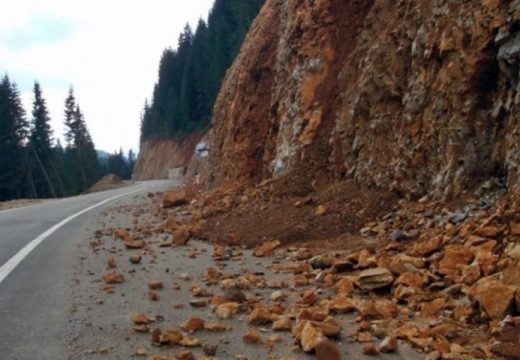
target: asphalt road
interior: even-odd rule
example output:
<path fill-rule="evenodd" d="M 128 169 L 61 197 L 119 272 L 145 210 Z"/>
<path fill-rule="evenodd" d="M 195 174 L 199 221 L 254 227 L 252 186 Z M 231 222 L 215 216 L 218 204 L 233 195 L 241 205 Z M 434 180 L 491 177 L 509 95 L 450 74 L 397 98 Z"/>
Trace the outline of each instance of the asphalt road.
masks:
<path fill-rule="evenodd" d="M 161 191 L 176 185 L 170 181 L 150 181 L 115 190 L 46 202 L 42 204 L 0 212 L 0 360 L 45 359 L 67 359 L 69 322 L 67 315 L 70 311 L 71 298 L 70 283 L 72 269 L 77 259 L 75 252 L 79 243 L 85 241 L 85 234 L 80 233 L 81 228 L 106 207 L 131 203 L 133 195 L 153 191 Z M 29 252 L 33 245 L 37 245 L 33 250 Z M 56 224 L 63 225 L 56 229 Z M 89 208 L 86 212 L 77 214 Z"/>

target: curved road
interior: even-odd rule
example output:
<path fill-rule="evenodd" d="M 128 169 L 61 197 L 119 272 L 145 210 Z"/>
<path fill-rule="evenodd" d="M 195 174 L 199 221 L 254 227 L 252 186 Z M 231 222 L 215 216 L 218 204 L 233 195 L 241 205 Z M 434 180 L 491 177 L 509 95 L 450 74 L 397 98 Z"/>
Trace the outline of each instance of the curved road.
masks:
<path fill-rule="evenodd" d="M 133 195 L 153 191 L 162 191 L 175 185 L 172 181 L 150 181 L 119 189 L 47 202 L 37 205 L 0 212 L 0 359 L 7 360 L 66 359 L 68 327 L 67 315 L 70 310 L 70 275 L 74 260 L 74 252 L 79 241 L 89 240 L 79 233 L 81 228 L 93 214 L 97 214 L 105 207 L 119 204 L 128 204 Z"/>

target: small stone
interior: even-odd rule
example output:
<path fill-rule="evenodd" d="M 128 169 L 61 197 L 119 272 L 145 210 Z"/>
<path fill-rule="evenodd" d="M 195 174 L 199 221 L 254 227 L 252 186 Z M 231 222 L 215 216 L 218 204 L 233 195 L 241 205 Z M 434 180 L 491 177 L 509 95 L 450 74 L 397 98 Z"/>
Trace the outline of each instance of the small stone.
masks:
<path fill-rule="evenodd" d="M 324 205 L 320 205 L 316 207 L 315 211 L 315 215 L 318 216 L 322 216 L 326 214 L 327 213 L 327 209 Z"/>
<path fill-rule="evenodd" d="M 142 348 L 138 348 L 137 350 L 136 348 L 135 355 L 140 356 L 146 356 L 148 353 L 146 349 Z"/>
<path fill-rule="evenodd" d="M 168 208 L 180 206 L 187 204 L 189 201 L 186 192 L 182 189 L 178 190 L 175 190 L 166 192 L 163 197 L 161 205 L 164 208 Z"/>
<path fill-rule="evenodd" d="M 281 245 L 280 241 L 276 240 L 272 240 L 274 241 L 267 241 L 262 244 L 256 248 L 253 254 L 254 256 L 259 257 L 264 257 L 269 254 L 273 252 L 275 249 Z"/>
<path fill-rule="evenodd" d="M 261 344 L 263 341 L 261 336 L 258 332 L 254 330 L 250 330 L 243 336 L 243 340 L 245 343 L 254 344 Z"/>
<path fill-rule="evenodd" d="M 228 331 L 232 329 L 232 327 L 223 323 L 215 322 L 211 323 L 206 323 L 205 326 L 205 330 L 210 331 L 215 331 L 213 332 L 222 331 Z"/>
<path fill-rule="evenodd" d="M 113 256 L 110 256 L 107 260 L 107 266 L 108 268 L 112 268 L 112 269 L 117 267 L 115 259 Z"/>
<path fill-rule="evenodd" d="M 365 270 L 359 275 L 358 282 L 360 288 L 365 291 L 369 291 L 387 286 L 393 283 L 394 278 L 391 272 L 387 269 L 383 267 Z"/>
<path fill-rule="evenodd" d="M 494 320 L 501 320 L 512 311 L 515 300 L 515 288 L 495 279 L 493 276 L 480 279 L 469 291 L 468 295 L 477 301 L 490 318 Z"/>
<path fill-rule="evenodd" d="M 192 300 L 188 303 L 193 307 L 198 308 L 202 308 L 206 306 L 207 306 L 207 300 L 201 299 L 195 299 L 197 300 Z"/>
<path fill-rule="evenodd" d="M 190 351 L 181 351 L 175 354 L 177 360 L 195 360 L 195 355 Z"/>
<path fill-rule="evenodd" d="M 147 324 L 151 322 L 151 319 L 146 315 L 142 313 L 135 313 L 131 314 L 130 318 L 133 323 L 137 325 Z"/>
<path fill-rule="evenodd" d="M 309 352 L 315 349 L 318 343 L 326 339 L 321 330 L 313 325 L 309 322 L 306 322 L 301 334 L 301 342 L 302 348 L 305 352 Z"/>
<path fill-rule="evenodd" d="M 323 269 L 321 270 L 331 267 L 333 264 L 333 259 L 329 256 L 325 254 L 321 254 L 323 255 L 319 255 L 312 257 L 309 261 L 310 266 L 314 269 Z"/>
<path fill-rule="evenodd" d="M 374 343 L 370 342 L 363 345 L 363 354 L 371 356 L 377 355 L 378 353 L 378 351 Z"/>
<path fill-rule="evenodd" d="M 481 227 L 476 230 L 475 233 L 476 235 L 487 238 L 496 238 L 501 233 L 500 229 L 494 226 L 484 226 L 486 227 Z"/>
<path fill-rule="evenodd" d="M 133 254 L 135 255 L 131 255 L 129 258 L 130 263 L 135 264 L 139 264 L 141 262 L 142 258 L 142 256 L 138 254 Z"/>
<path fill-rule="evenodd" d="M 324 338 L 316 344 L 315 349 L 315 358 L 318 360 L 341 360 L 341 354 L 338 347 L 335 343 L 328 339 Z"/>
<path fill-rule="evenodd" d="M 149 289 L 154 290 L 162 289 L 163 287 L 163 283 L 164 282 L 160 281 L 155 280 L 157 281 L 152 281 L 149 283 L 148 284 Z"/>
<path fill-rule="evenodd" d="M 124 244 L 126 248 L 131 249 L 141 249 L 145 247 L 146 245 L 145 241 L 141 240 L 133 240 L 129 241 L 125 241 Z"/>
<path fill-rule="evenodd" d="M 244 293 L 240 289 L 234 288 L 229 288 L 225 290 L 224 295 L 229 301 L 240 303 L 244 303 L 247 299 Z"/>
<path fill-rule="evenodd" d="M 251 313 L 248 317 L 248 324 L 255 326 L 259 326 L 268 324 L 269 323 L 273 322 L 277 317 L 276 315 L 272 314 L 262 307 L 256 307 Z"/>
<path fill-rule="evenodd" d="M 215 356 L 217 352 L 218 348 L 218 345 L 214 344 L 204 344 L 202 349 L 203 349 L 204 354 L 208 356 Z"/>
<path fill-rule="evenodd" d="M 122 274 L 114 273 L 106 273 L 108 274 L 104 274 L 102 278 L 107 284 L 115 284 L 124 282 L 125 279 L 123 275 Z"/>
<path fill-rule="evenodd" d="M 336 294 L 341 294 L 346 295 L 351 294 L 354 290 L 354 283 L 353 278 L 349 277 L 343 277 L 337 281 L 333 287 L 333 291 L 334 290 Z"/>
<path fill-rule="evenodd" d="M 354 311 L 356 306 L 354 301 L 348 297 L 342 295 L 338 295 L 332 299 L 329 305 L 332 312 L 339 313 L 348 313 Z"/>
<path fill-rule="evenodd" d="M 392 241 L 405 241 L 410 239 L 411 238 L 407 232 L 403 230 L 399 229 L 396 229 L 391 232 L 390 237 Z"/>
<path fill-rule="evenodd" d="M 286 299 L 286 295 L 280 290 L 275 290 L 270 296 L 270 297 L 272 301 L 281 302 L 285 300 Z"/>
<path fill-rule="evenodd" d="M 132 329 L 136 332 L 139 333 L 148 333 L 150 330 L 149 326 L 145 324 L 140 324 L 142 325 L 134 325 Z"/>
<path fill-rule="evenodd" d="M 379 344 L 378 349 L 378 351 L 382 353 L 391 353 L 396 351 L 398 347 L 397 339 L 392 336 L 388 336 L 383 339 L 383 341 Z"/>
<path fill-rule="evenodd" d="M 204 320 L 201 319 L 196 317 L 192 317 L 188 319 L 181 325 L 181 328 L 189 333 L 194 333 L 195 331 L 202 330 L 206 327 L 205 326 Z"/>
<path fill-rule="evenodd" d="M 149 300 L 154 301 L 159 301 L 160 297 L 159 296 L 156 292 L 152 291 L 150 291 L 149 290 L 148 295 Z"/>
<path fill-rule="evenodd" d="M 230 318 L 237 313 L 239 308 L 239 304 L 234 302 L 228 302 L 220 305 L 215 308 L 215 312 L 216 316 L 220 319 L 228 319 Z"/>
<path fill-rule="evenodd" d="M 291 320 L 287 317 L 282 317 L 277 320 L 273 322 L 272 329 L 274 331 L 290 331 L 292 327 L 291 324 Z"/>

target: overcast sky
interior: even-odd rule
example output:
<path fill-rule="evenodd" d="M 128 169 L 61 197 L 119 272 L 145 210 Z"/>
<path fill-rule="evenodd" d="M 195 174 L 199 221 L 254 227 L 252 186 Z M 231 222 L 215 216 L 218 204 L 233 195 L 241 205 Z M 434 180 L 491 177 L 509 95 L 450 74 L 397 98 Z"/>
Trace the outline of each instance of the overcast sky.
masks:
<path fill-rule="evenodd" d="M 19 87 L 26 110 L 30 118 L 32 98 L 32 88 L 35 80 L 39 80 L 50 111 L 55 138 L 62 138 L 64 102 L 69 87 L 73 85 L 76 98 L 84 114 L 96 148 L 112 152 L 122 147 L 126 152 L 130 147 L 138 151 L 140 114 L 145 98 L 150 98 L 157 78 L 158 63 L 163 49 L 168 46 L 176 47 L 178 36 L 187 21 L 194 27 L 199 18 L 206 18 L 214 0 L 157 0 L 139 1 L 117 0 L 16 0 L 5 2 L 0 13 L 0 75 L 6 72 Z"/>

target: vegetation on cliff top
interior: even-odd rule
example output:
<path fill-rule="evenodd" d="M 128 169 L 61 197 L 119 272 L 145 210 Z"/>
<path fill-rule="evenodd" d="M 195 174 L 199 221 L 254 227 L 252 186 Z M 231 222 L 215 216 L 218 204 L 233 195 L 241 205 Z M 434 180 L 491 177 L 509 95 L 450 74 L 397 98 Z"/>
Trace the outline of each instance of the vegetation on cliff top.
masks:
<path fill-rule="evenodd" d="M 164 50 L 159 67 L 158 81 L 155 86 L 151 103 L 146 101 L 142 112 L 141 129 L 141 142 L 151 139 L 164 137 L 180 138 L 198 129 L 204 128 L 210 121 L 213 106 L 226 71 L 234 59 L 254 18 L 263 4 L 265 0 L 216 0 L 207 21 L 200 20 L 194 34 L 188 24 L 179 37 L 177 50 L 169 48 Z"/>

